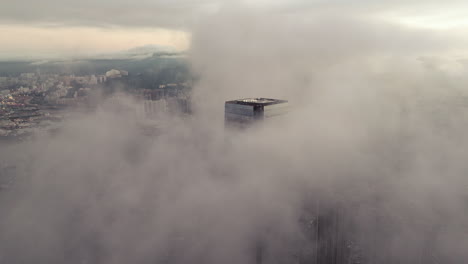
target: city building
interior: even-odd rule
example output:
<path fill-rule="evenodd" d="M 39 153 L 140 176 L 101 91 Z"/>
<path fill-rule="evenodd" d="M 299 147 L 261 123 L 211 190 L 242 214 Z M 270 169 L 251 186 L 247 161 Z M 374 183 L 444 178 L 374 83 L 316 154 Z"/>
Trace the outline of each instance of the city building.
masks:
<path fill-rule="evenodd" d="M 283 100 L 264 98 L 249 98 L 245 99 L 241 99 L 229 101 L 225 101 L 225 126 L 244 126 L 260 120 L 267 119 L 277 116 L 283 115 L 288 112 L 288 100 Z"/>
<path fill-rule="evenodd" d="M 285 242 L 284 248 L 288 249 L 291 258 L 294 259 L 294 263 L 311 263 L 318 264 L 322 263 L 333 264 L 349 264 L 360 263 L 361 259 L 359 253 L 355 253 L 356 249 L 353 244 L 350 228 L 351 224 L 345 204 L 333 197 L 325 198 L 314 197 L 310 196 L 304 202 L 304 207 L 298 223 L 303 233 L 303 239 L 300 244 L 297 244 Z M 229 101 L 225 101 L 225 125 L 229 127 L 236 127 L 243 128 L 255 123 L 268 119 L 273 119 L 279 116 L 283 116 L 289 111 L 288 101 L 268 98 L 249 98 Z M 252 263 L 259 264 L 270 263 L 267 259 L 267 255 L 274 254 L 271 249 L 266 235 L 259 231 L 258 238 L 253 242 Z"/>
<path fill-rule="evenodd" d="M 143 100 L 143 113 L 145 117 L 153 117 L 159 114 L 167 111 L 167 104 L 166 100 Z M 139 107 L 137 110 L 137 114 L 139 114 L 141 109 Z"/>

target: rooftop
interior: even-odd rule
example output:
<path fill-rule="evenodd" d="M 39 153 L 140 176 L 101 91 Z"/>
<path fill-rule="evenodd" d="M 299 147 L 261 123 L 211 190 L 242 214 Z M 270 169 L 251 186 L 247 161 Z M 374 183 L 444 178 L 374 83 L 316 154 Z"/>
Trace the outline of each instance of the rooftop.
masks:
<path fill-rule="evenodd" d="M 264 105 L 262 106 L 271 105 L 285 103 L 289 102 L 287 100 L 283 100 L 266 98 L 246 98 L 244 99 L 240 99 L 228 101 L 226 101 L 226 104 L 231 104 L 250 105 Z"/>

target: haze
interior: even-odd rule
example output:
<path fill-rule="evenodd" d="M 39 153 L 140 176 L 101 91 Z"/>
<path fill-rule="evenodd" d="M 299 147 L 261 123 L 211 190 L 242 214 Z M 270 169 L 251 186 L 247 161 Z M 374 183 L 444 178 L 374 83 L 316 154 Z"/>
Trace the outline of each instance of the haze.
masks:
<path fill-rule="evenodd" d="M 306 207 L 319 201 L 343 206 L 352 223 L 353 240 L 367 256 L 360 263 L 466 263 L 468 259 L 468 184 L 466 159 L 468 146 L 468 76 L 465 1 L 142 1 L 22 1 L 3 2 L 0 14 L 3 31 L 10 32 L 20 27 L 24 33 L 33 32 L 53 40 L 48 46 L 44 40 L 32 39 L 26 45 L 20 33 L 8 34 L 9 41 L 0 43 L 2 53 L 9 55 L 53 53 L 49 47 L 57 47 L 63 56 L 73 56 L 77 50 L 86 54 L 104 50 L 116 51 L 144 44 L 160 44 L 188 50 L 186 56 L 195 80 L 192 94 L 193 112 L 189 117 L 166 112 L 157 118 L 162 133 L 153 137 L 144 136 L 139 129 L 140 121 L 133 113 L 139 102 L 124 96 L 115 101 L 105 99 L 94 111 L 80 114 L 64 122 L 62 130 L 54 134 L 39 135 L 26 142 L 0 145 L 0 160 L 16 166 L 19 181 L 15 190 L 0 195 L 0 263 L 254 263 L 252 252 L 258 241 L 266 241 L 265 263 L 299 263 L 294 252 L 308 243 L 299 222 Z M 288 99 L 292 109 L 284 118 L 254 126 L 243 131 L 224 129 L 224 101 L 249 97 Z"/>

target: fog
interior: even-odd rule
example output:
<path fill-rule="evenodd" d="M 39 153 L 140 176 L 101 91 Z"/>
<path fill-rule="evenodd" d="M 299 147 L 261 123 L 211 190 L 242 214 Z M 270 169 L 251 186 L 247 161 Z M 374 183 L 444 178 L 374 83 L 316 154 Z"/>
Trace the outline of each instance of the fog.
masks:
<path fill-rule="evenodd" d="M 170 114 L 159 116 L 160 132 L 157 136 L 141 135 L 141 120 L 135 117 L 133 109 L 137 103 L 128 98 L 118 104 L 105 102 L 95 111 L 67 120 L 56 135 L 36 135 L 32 141 L 1 146 L 0 155 L 2 162 L 15 165 L 17 181 L 13 189 L 0 194 L 0 263 L 254 263 L 254 249 L 260 240 L 266 245 L 264 263 L 297 263 L 294 251 L 309 245 L 299 222 L 306 208 L 319 202 L 324 205 L 340 204 L 349 219 L 353 243 L 358 244 L 366 263 L 463 263 L 468 259 L 467 164 L 465 160 L 468 142 L 466 61 L 452 53 L 464 45 L 456 36 L 425 30 L 416 30 L 350 16 L 293 16 L 228 9 L 193 24 L 193 36 L 190 54 L 191 67 L 198 80 L 193 91 L 194 114 L 188 117 Z M 279 119 L 267 121 L 242 131 L 231 131 L 223 126 L 223 101 L 245 97 L 270 97 L 290 100 L 290 114 Z"/>

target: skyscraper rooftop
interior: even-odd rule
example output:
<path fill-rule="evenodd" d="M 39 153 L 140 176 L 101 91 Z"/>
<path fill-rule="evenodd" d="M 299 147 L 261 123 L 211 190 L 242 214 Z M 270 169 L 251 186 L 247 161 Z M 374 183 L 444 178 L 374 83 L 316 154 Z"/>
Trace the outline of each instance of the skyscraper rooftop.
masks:
<path fill-rule="evenodd" d="M 226 101 L 226 104 L 238 104 L 242 105 L 263 106 L 277 104 L 281 104 L 289 102 L 287 100 L 283 100 L 266 98 L 246 98 L 244 99 L 240 99 L 228 101 Z"/>
<path fill-rule="evenodd" d="M 240 99 L 228 101 L 225 102 L 225 121 L 226 125 L 235 124 L 243 124 L 252 123 L 259 120 L 263 120 L 263 119 L 281 115 L 287 113 L 288 107 L 288 101 L 284 100 L 265 98 L 247 98 L 243 99 Z"/>

